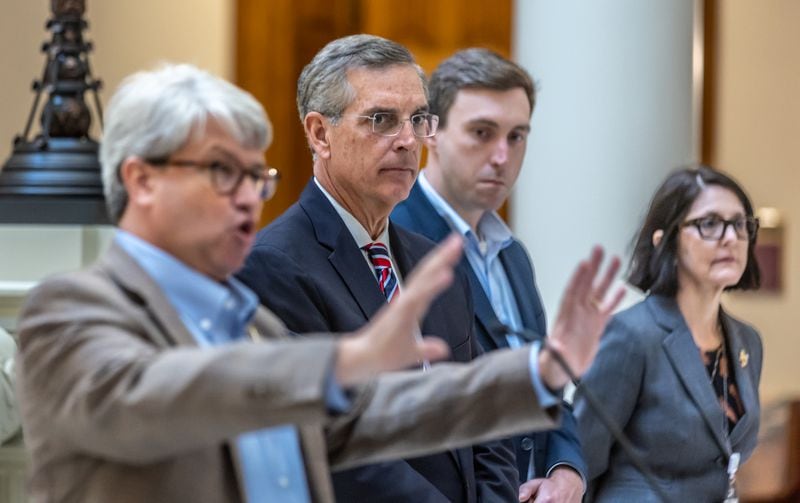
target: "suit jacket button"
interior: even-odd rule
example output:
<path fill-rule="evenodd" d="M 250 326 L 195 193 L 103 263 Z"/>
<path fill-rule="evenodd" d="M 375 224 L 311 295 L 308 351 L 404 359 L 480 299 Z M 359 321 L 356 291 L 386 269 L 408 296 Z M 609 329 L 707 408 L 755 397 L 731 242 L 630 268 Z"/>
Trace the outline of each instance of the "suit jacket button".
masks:
<path fill-rule="evenodd" d="M 521 442 L 521 446 L 523 450 L 528 451 L 532 450 L 533 446 L 533 440 L 529 437 L 524 437 Z"/>

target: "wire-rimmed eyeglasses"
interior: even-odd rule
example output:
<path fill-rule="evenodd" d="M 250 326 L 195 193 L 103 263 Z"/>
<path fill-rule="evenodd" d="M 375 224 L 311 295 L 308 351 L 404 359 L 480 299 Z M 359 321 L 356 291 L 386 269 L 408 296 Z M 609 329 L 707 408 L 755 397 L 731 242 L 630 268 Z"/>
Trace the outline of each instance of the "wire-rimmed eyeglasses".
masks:
<path fill-rule="evenodd" d="M 694 226 L 702 238 L 706 240 L 722 240 L 729 225 L 733 230 L 738 240 L 752 240 L 756 237 L 759 226 L 759 220 L 751 216 L 742 216 L 727 220 L 715 215 L 705 216 L 686 221 L 682 225 L 683 227 Z"/>
<path fill-rule="evenodd" d="M 406 121 L 410 122 L 414 136 L 425 138 L 434 136 L 438 128 L 439 116 L 426 112 L 412 114 L 408 119 L 400 119 L 397 113 L 391 112 L 377 112 L 371 115 L 357 115 L 356 117 L 370 120 L 372 124 L 372 132 L 381 136 L 385 136 L 390 137 L 399 135 Z"/>
<path fill-rule="evenodd" d="M 148 163 L 155 166 L 164 166 L 187 167 L 205 170 L 209 173 L 212 185 L 216 192 L 221 195 L 233 195 L 238 189 L 246 176 L 251 179 L 261 199 L 266 201 L 272 198 L 276 192 L 280 174 L 276 168 L 267 166 L 261 166 L 250 168 L 243 168 L 219 161 L 199 161 L 183 159 L 150 159 Z"/>

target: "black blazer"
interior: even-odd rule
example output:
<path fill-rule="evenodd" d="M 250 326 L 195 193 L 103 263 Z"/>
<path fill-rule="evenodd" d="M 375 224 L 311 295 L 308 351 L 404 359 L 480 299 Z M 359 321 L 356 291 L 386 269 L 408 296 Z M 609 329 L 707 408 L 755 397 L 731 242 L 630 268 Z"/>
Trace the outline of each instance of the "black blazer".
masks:
<path fill-rule="evenodd" d="M 546 432 L 536 432 L 511 438 L 514 444 L 520 481 L 526 480 L 532 447 L 536 478 L 544 477 L 553 465 L 567 463 L 586 477 L 586 467 L 582 454 L 575 419 L 568 405 L 564 404 L 562 428 Z M 534 273 L 531 262 L 521 243 L 516 240 L 500 253 L 499 257 L 504 266 L 518 305 L 523 324 L 526 329 L 542 336 L 546 335 L 546 319 L 541 299 L 536 287 Z M 407 200 L 397 206 L 391 216 L 391 220 L 399 225 L 420 233 L 437 242 L 443 239 L 452 232 L 446 221 L 439 215 L 417 182 L 413 187 Z M 507 339 L 499 327 L 500 323 L 476 275 L 465 256 L 461 262 L 469 278 L 475 307 L 476 333 L 479 342 L 485 351 L 508 347 Z"/>
<path fill-rule="evenodd" d="M 244 267 L 236 276 L 257 293 L 262 303 L 271 310 L 293 331 L 298 333 L 354 331 L 366 324 L 386 302 L 372 271 L 350 233 L 331 204 L 312 179 L 299 200 L 260 233 Z M 467 501 L 515 501 L 517 493 L 516 475 L 511 444 L 491 442 L 471 447 L 424 457 L 382 463 L 334 473 L 333 480 L 337 501 L 426 502 Z M 422 333 L 442 337 L 450 345 L 453 361 L 467 361 L 478 355 L 481 349 L 472 336 L 472 305 L 467 278 L 462 274 L 456 277 L 455 283 L 434 302 L 422 324 Z M 425 237 L 389 225 L 389 233 L 393 256 L 402 277 L 407 277 L 413 266 L 435 245 Z"/>

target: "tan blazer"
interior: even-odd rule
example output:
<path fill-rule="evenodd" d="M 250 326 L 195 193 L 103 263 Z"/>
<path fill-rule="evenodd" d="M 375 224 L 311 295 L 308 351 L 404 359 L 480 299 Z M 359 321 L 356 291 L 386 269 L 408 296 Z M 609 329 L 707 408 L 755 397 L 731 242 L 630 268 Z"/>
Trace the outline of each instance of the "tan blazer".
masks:
<path fill-rule="evenodd" d="M 243 502 L 233 438 L 243 432 L 291 422 L 299 426 L 306 470 L 313 501 L 334 501 L 328 471 L 360 464 L 439 451 L 533 429 L 553 428 L 557 410 L 542 411 L 530 383 L 527 350 L 499 351 L 466 365 L 442 364 L 425 373 L 413 371 L 388 374 L 354 392 L 354 406 L 348 414 L 333 417 L 325 407 L 324 384 L 335 356 L 335 341 L 326 337 L 287 341 L 283 324 L 267 310 L 259 308 L 253 322 L 265 343 L 244 342 L 200 350 L 165 296 L 135 261 L 116 245 L 91 269 L 47 280 L 33 291 L 25 303 L 19 325 L 20 347 L 18 384 L 26 443 L 31 455 L 29 487 L 32 502 Z"/>

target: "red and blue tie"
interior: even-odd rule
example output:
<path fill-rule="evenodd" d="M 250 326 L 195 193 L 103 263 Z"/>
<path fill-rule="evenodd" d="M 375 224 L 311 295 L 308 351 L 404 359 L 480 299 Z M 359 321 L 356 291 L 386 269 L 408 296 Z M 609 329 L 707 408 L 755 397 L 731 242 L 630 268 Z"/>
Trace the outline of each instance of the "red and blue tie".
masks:
<path fill-rule="evenodd" d="M 398 290 L 398 282 L 390 261 L 387 246 L 380 242 L 373 242 L 363 247 L 371 261 L 378 280 L 379 287 L 389 303 L 397 294 Z"/>

